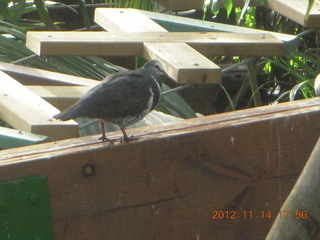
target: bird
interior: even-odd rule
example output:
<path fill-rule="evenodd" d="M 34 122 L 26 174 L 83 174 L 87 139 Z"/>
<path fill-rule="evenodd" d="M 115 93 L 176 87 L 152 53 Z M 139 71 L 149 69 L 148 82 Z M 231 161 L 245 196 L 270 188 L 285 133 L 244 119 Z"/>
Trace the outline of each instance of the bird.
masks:
<path fill-rule="evenodd" d="M 168 77 L 168 75 L 159 61 L 153 59 L 145 63 L 142 68 L 135 70 L 129 70 L 112 74 L 108 76 L 100 83 L 91 89 L 74 104 L 67 109 L 53 116 L 56 119 L 65 121 L 79 117 L 83 117 L 87 118 L 100 120 L 101 131 L 102 135 L 99 140 L 111 142 L 115 141 L 106 137 L 105 131 L 104 122 L 112 123 L 119 126 L 123 135 L 120 141 L 129 141 L 137 138 L 133 136 L 128 136 L 125 130 L 126 127 L 137 122 L 142 119 L 154 109 L 160 100 L 162 83 L 162 76 Z"/>

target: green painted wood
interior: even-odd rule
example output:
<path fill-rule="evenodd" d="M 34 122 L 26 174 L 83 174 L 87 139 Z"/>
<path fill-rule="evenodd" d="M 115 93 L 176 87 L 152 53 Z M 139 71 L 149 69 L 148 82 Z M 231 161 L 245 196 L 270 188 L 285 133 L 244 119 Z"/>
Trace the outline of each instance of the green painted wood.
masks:
<path fill-rule="evenodd" d="M 150 18 L 167 30 L 167 31 L 172 32 L 225 32 L 242 33 L 246 33 L 250 34 L 251 33 L 272 34 L 279 39 L 284 42 L 286 51 L 289 51 L 296 48 L 298 45 L 299 37 L 292 35 L 261 30 L 250 28 L 241 27 L 232 25 L 224 24 L 213 22 L 187 18 L 178 16 L 171 15 L 152 12 L 140 10 L 143 14 Z"/>
<path fill-rule="evenodd" d="M 7 149 L 17 147 L 26 146 L 49 141 L 47 136 L 46 136 L 18 130 L 2 127 L 0 127 L 0 149 Z"/>
<path fill-rule="evenodd" d="M 31 176 L 20 179 L 0 182 L 0 240 L 49 240 L 53 239 L 53 234 L 51 214 L 49 199 L 49 194 L 47 180 L 46 176 Z"/>

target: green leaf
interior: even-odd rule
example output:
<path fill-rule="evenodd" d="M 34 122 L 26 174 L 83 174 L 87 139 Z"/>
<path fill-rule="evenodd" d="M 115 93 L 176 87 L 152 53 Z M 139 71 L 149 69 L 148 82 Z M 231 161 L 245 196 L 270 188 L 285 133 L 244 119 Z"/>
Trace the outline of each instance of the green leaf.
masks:
<path fill-rule="evenodd" d="M 236 109 L 235 103 L 234 102 L 229 94 L 223 85 L 220 83 L 220 85 L 225 93 L 227 97 L 232 110 L 233 111 L 237 110 Z"/>
<path fill-rule="evenodd" d="M 309 2 L 307 10 L 305 17 L 306 22 L 307 21 L 309 17 L 309 14 L 314 2 L 314 0 L 309 0 Z"/>
<path fill-rule="evenodd" d="M 160 102 L 156 108 L 156 110 L 181 118 L 188 118 L 197 117 L 196 113 L 192 110 L 192 109 L 176 92 L 169 94 L 161 97 L 161 101 Z M 164 84 L 162 84 L 162 91 L 164 92 L 170 89 L 171 88 Z"/>
<path fill-rule="evenodd" d="M 22 15 L 24 14 L 25 9 L 26 5 L 26 1 L 24 0 L 18 0 L 14 5 L 12 8 L 14 13 L 14 23 L 17 23 Z"/>
<path fill-rule="evenodd" d="M 223 2 L 227 12 L 227 16 L 228 18 L 231 12 L 232 12 L 233 6 L 233 1 L 231 0 L 223 0 Z"/>
<path fill-rule="evenodd" d="M 18 39 L 23 41 L 24 43 L 26 40 L 26 35 L 23 33 L 15 29 L 5 27 L 1 27 L 0 25 L 0 32 L 2 32 L 7 33 L 12 35 Z"/>
<path fill-rule="evenodd" d="M 78 0 L 78 2 L 82 16 L 83 19 L 87 30 L 90 31 L 92 30 L 89 16 L 88 15 L 84 0 Z"/>
<path fill-rule="evenodd" d="M 287 92 L 282 93 L 275 101 L 271 103 L 271 105 L 275 105 L 278 104 L 281 99 L 286 97 L 286 96 L 290 94 L 290 91 L 285 91 Z"/>
<path fill-rule="evenodd" d="M 310 81 L 311 80 L 307 80 L 305 81 L 304 81 L 300 83 L 295 85 L 291 90 L 289 96 L 289 101 L 294 101 L 295 98 L 299 90 L 301 90 L 301 89 L 304 85 Z"/>
<path fill-rule="evenodd" d="M 9 2 L 12 2 L 9 0 L 0 0 L 0 19 L 9 20 L 10 18 L 10 12 L 8 6 Z"/>
<path fill-rule="evenodd" d="M 240 25 L 243 20 L 246 13 L 248 9 L 251 2 L 251 0 L 246 0 L 246 1 L 242 9 L 241 14 L 238 20 L 238 23 L 236 24 Z"/>
<path fill-rule="evenodd" d="M 217 0 L 213 0 L 211 7 L 211 12 L 216 15 L 219 13 L 219 5 Z"/>
<path fill-rule="evenodd" d="M 258 0 L 259 3 L 264 6 L 268 6 L 268 0 Z"/>

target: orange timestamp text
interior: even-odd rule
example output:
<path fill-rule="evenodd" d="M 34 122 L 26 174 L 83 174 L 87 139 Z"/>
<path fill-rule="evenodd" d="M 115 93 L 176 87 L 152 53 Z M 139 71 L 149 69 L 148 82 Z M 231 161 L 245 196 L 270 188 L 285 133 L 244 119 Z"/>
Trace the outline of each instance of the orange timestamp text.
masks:
<path fill-rule="evenodd" d="M 307 219 L 308 215 L 307 211 L 293 211 L 283 210 L 275 212 L 269 211 L 246 211 L 238 212 L 235 210 L 229 210 L 225 211 L 221 210 L 216 210 L 212 211 L 213 214 L 212 219 L 229 219 L 233 220 L 240 219 L 270 219 L 274 217 L 274 216 L 278 216 L 281 219 L 295 218 L 296 219 Z"/>

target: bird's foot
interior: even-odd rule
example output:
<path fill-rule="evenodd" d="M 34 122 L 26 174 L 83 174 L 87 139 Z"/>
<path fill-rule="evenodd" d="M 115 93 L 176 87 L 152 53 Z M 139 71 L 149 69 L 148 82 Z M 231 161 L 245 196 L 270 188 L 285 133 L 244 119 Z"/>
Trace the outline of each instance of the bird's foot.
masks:
<path fill-rule="evenodd" d="M 129 136 L 125 135 L 120 139 L 120 142 L 127 142 L 131 141 L 136 140 L 139 138 L 132 135 Z"/>
<path fill-rule="evenodd" d="M 102 142 L 109 142 L 113 144 L 116 140 L 113 140 L 108 138 L 104 135 L 102 135 L 102 136 L 98 138 L 98 140 L 102 140 Z"/>

